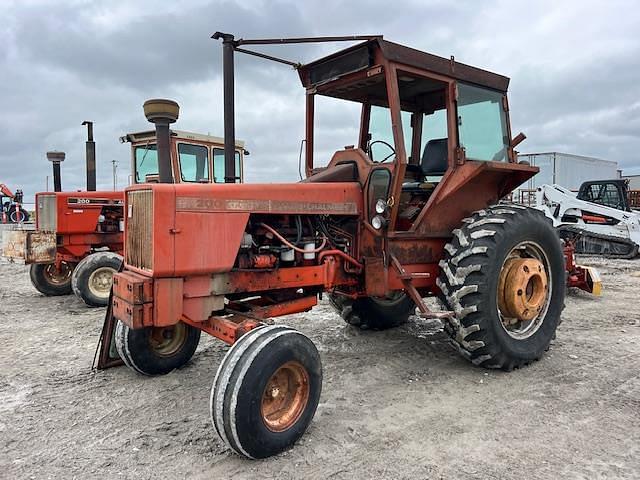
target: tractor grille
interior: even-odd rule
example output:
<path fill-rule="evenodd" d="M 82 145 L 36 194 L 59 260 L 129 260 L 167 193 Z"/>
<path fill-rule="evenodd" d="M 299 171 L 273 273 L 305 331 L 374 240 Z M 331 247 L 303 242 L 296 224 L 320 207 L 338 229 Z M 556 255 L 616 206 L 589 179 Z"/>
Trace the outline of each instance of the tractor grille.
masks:
<path fill-rule="evenodd" d="M 153 248 L 153 194 L 152 190 L 135 190 L 127 193 L 127 203 L 128 207 L 127 218 L 126 245 L 125 244 L 126 263 L 131 266 L 146 270 L 153 270 L 153 264 L 152 256 Z"/>
<path fill-rule="evenodd" d="M 36 208 L 36 216 L 38 228 L 40 231 L 55 232 L 57 228 L 57 198 L 55 194 L 49 195 L 39 195 L 38 198 Z"/>

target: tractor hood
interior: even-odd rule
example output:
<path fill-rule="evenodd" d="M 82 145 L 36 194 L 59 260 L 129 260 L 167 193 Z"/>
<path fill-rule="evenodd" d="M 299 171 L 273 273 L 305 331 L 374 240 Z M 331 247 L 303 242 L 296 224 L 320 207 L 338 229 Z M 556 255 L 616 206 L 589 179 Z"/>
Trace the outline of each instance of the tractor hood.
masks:
<path fill-rule="evenodd" d="M 249 184 L 148 184 L 134 186 L 126 189 L 125 200 L 125 229 L 126 233 L 125 260 L 128 268 L 144 275 L 156 277 L 179 276 L 230 271 L 234 264 L 250 214 L 297 214 L 306 215 L 321 214 L 357 216 L 362 213 L 362 190 L 358 183 L 343 183 Z"/>

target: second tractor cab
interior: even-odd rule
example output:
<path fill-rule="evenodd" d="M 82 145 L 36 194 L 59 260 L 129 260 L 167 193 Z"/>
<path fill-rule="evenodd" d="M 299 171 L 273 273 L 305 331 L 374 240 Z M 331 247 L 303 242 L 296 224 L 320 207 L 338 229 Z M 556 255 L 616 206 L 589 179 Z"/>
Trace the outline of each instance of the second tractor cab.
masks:
<path fill-rule="evenodd" d="M 3 255 L 11 261 L 30 264 L 30 280 L 38 291 L 47 296 L 65 295 L 73 292 L 89 306 L 107 306 L 113 274 L 120 268 L 124 247 L 124 191 L 88 191 L 64 192 L 41 192 L 36 194 L 36 230 L 5 232 Z M 225 176 L 224 164 L 219 161 L 223 147 L 223 140 L 218 137 L 182 131 L 171 131 L 169 143 L 172 178 L 176 183 L 210 183 L 218 181 Z M 134 184 L 158 181 L 158 161 L 155 131 L 126 134 L 120 142 L 131 142 L 132 179 Z M 244 156 L 244 142 L 237 141 L 235 151 L 238 175 L 237 182 L 241 182 Z M 95 158 L 88 154 L 87 169 L 95 175 Z M 61 152 L 51 152 L 56 159 L 58 164 L 65 157 Z M 95 147 L 88 147 L 93 141 L 91 127 L 87 152 L 95 152 Z M 88 178 L 88 187 L 95 186 L 95 178 Z M 60 185 L 60 178 L 53 183 Z"/>
<path fill-rule="evenodd" d="M 497 202 L 537 172 L 539 168 L 517 163 L 513 148 L 523 136 L 511 137 L 507 96 L 509 78 L 374 37 L 304 66 L 246 49 L 246 45 L 309 42 L 319 39 L 238 39 L 218 31 L 213 37 L 223 41 L 225 128 L 225 165 L 233 167 L 234 123 L 233 53 L 248 53 L 296 66 L 306 93 L 306 179 L 299 183 L 247 185 L 150 184 L 130 186 L 125 192 L 125 269 L 114 276 L 112 314 L 106 317 L 101 358 L 108 350 L 112 332 L 119 355 L 134 371 L 149 375 L 166 373 L 190 361 L 203 331 L 233 345 L 221 363 L 212 386 L 210 409 L 213 427 L 224 442 L 241 455 L 255 459 L 277 454 L 298 440 L 314 417 L 322 386 L 322 368 L 316 346 L 303 333 L 282 325 L 268 325 L 271 317 L 310 310 L 324 292 L 345 322 L 362 328 L 385 329 L 404 323 L 412 314 L 441 319 L 454 344 L 465 358 L 476 366 L 512 370 L 539 359 L 548 348 L 559 323 L 565 295 L 564 255 L 557 234 L 540 210 Z M 359 134 L 353 145 L 337 151 L 320 166 L 314 164 L 315 99 L 323 95 L 361 106 Z M 445 311 L 430 311 L 422 297 L 437 296 L 447 305 Z M 359 40 L 363 37 L 327 37 L 319 41 Z"/>

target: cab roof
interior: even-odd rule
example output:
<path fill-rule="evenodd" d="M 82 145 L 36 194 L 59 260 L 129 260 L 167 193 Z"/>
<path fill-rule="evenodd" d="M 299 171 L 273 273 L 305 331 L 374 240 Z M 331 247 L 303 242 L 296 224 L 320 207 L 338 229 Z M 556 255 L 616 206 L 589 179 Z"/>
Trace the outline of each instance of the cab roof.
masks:
<path fill-rule="evenodd" d="M 222 146 L 224 145 L 224 139 L 220 137 L 185 131 L 172 129 L 170 134 L 178 139 L 190 140 L 198 142 L 215 144 Z M 120 137 L 121 144 L 122 143 L 128 142 L 133 143 L 155 139 L 156 133 L 154 129 L 145 131 L 129 133 L 124 136 Z M 246 142 L 236 139 L 235 144 L 237 148 L 244 148 Z"/>
<path fill-rule="evenodd" d="M 344 75 L 373 67 L 376 50 L 388 61 L 396 63 L 400 66 L 405 65 L 433 73 L 501 92 L 506 93 L 510 79 L 505 76 L 458 62 L 452 58 L 448 59 L 392 42 L 385 40 L 380 36 L 345 49 L 307 64 L 298 67 L 299 74 L 304 87 L 311 88 L 334 80 Z"/>

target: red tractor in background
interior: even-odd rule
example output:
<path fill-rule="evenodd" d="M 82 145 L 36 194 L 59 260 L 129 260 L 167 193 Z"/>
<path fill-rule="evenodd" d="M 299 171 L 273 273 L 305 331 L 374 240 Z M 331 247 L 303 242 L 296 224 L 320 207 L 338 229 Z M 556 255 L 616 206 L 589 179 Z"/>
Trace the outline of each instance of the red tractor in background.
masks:
<path fill-rule="evenodd" d="M 16 190 L 15 194 L 4 184 L 0 183 L 0 223 L 19 223 L 29 221 L 29 213 L 22 207 L 23 197 L 23 193 L 21 189 Z"/>
<path fill-rule="evenodd" d="M 87 191 L 61 192 L 60 162 L 64 161 L 64 152 L 47 152 L 48 159 L 53 162 L 55 192 L 36 193 L 36 230 L 5 232 L 3 255 L 11 260 L 29 264 L 31 282 L 38 291 L 48 296 L 63 295 L 74 293 L 89 306 L 107 306 L 113 273 L 118 270 L 122 262 L 124 218 L 123 203 L 124 191 L 95 191 L 95 148 L 92 122 L 84 122 L 88 127 L 87 154 Z M 169 140 L 171 155 L 171 176 L 179 183 L 206 183 L 224 181 L 223 139 L 207 135 L 171 130 Z M 131 143 L 132 182 L 136 184 L 158 181 L 158 163 L 155 130 L 126 134 L 120 141 Z M 244 142 L 236 142 L 235 159 L 238 176 L 235 181 L 241 182 L 244 153 Z"/>
<path fill-rule="evenodd" d="M 566 290 L 565 263 L 559 236 L 541 211 L 499 201 L 537 172 L 539 168 L 518 162 L 513 149 L 525 136 L 511 134 L 507 96 L 509 78 L 384 40 L 380 36 L 245 40 L 218 31 L 213 38 L 222 40 L 225 120 L 225 163 L 228 172 L 234 169 L 234 52 L 246 53 L 295 66 L 306 93 L 306 178 L 297 184 L 223 185 L 173 184 L 170 177 L 161 175 L 159 184 L 132 185 L 125 191 L 125 270 L 114 275 L 112 302 L 103 329 L 100 360 L 107 358 L 112 338 L 119 355 L 132 370 L 149 375 L 166 374 L 190 361 L 203 331 L 232 345 L 219 367 L 212 386 L 209 408 L 213 427 L 222 440 L 237 453 L 253 459 L 277 454 L 298 440 L 314 417 L 322 386 L 322 368 L 317 348 L 304 334 L 284 325 L 272 325 L 269 318 L 310 310 L 325 293 L 340 316 L 350 324 L 373 329 L 395 328 L 418 310 L 422 318 L 441 318 L 454 346 L 474 365 L 510 371 L 539 359 L 549 347 L 560 320 Z M 356 144 L 337 150 L 323 167 L 314 165 L 315 100 L 320 95 L 361 105 L 360 129 Z M 278 44 L 338 40 L 366 40 L 306 65 L 246 49 L 247 45 Z M 147 103 L 144 114 L 156 123 L 158 142 L 168 135 L 168 125 L 177 119 L 177 105 L 166 102 L 157 108 Z M 446 310 L 430 311 L 422 297 L 439 296 Z M 170 161 L 169 148 L 158 148 L 159 161 L 167 172 Z"/>

